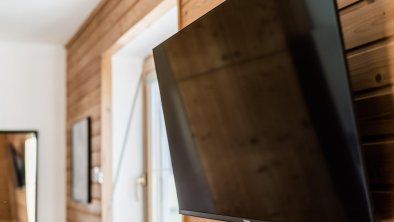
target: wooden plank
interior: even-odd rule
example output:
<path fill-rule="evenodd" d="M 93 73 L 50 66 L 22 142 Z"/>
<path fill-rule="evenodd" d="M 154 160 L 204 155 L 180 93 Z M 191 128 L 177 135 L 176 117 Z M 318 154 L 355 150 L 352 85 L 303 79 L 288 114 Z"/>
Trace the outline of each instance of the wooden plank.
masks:
<path fill-rule="evenodd" d="M 100 104 L 94 106 L 92 106 L 91 109 L 86 109 L 82 111 L 84 112 L 78 112 L 76 116 L 75 114 L 75 118 L 72 118 L 70 117 L 70 119 L 69 123 L 66 124 L 66 127 L 67 133 L 71 133 L 70 129 L 71 130 L 73 123 L 87 117 L 90 117 L 93 122 L 100 122 L 101 118 L 100 112 Z M 72 113 L 70 111 L 70 115 L 71 117 L 72 115 Z"/>
<path fill-rule="evenodd" d="M 387 185 L 394 185 L 394 141 L 387 141 L 389 142 L 373 143 L 363 145 L 369 181 L 372 184 L 389 186 Z"/>
<path fill-rule="evenodd" d="M 72 124 L 77 121 L 86 117 L 90 117 L 95 121 L 99 120 L 101 118 L 100 107 L 99 109 L 100 104 L 96 104 L 98 105 L 93 105 L 92 107 L 84 109 L 80 108 L 75 110 L 72 110 L 76 112 L 74 113 L 70 111 L 70 120 L 67 124 L 67 127 L 71 127 Z"/>
<path fill-rule="evenodd" d="M 358 91 L 369 90 L 389 85 L 391 85 L 394 79 L 394 41 L 384 41 L 361 49 L 356 52 L 349 54 L 348 61 L 351 78 L 352 87 L 353 91 Z"/>
<path fill-rule="evenodd" d="M 359 122 L 360 132 L 363 140 L 367 141 L 374 140 L 381 140 L 385 138 L 390 138 L 394 137 L 394 116 L 393 114 L 389 114 L 381 117 L 372 119 L 364 120 L 360 120 Z"/>
<path fill-rule="evenodd" d="M 144 32 L 147 28 L 151 27 L 155 22 L 169 11 L 175 7 L 176 7 L 176 0 L 161 0 L 161 2 L 136 23 L 126 32 L 110 47 L 103 53 L 103 56 L 109 56 L 115 53 L 127 44 L 135 39 L 139 35 Z"/>
<path fill-rule="evenodd" d="M 73 47 L 77 42 L 82 42 L 81 40 L 86 38 L 82 35 L 88 35 L 92 33 L 92 30 L 96 29 L 104 17 L 108 16 L 108 13 L 110 13 L 119 1 L 120 0 L 113 0 L 109 1 L 103 0 L 105 1 L 101 1 L 91 13 L 88 18 L 84 21 L 78 29 L 74 36 L 70 39 L 66 45 L 66 48 L 69 49 Z"/>
<path fill-rule="evenodd" d="M 394 192 L 380 191 L 373 191 L 371 195 L 373 200 L 376 215 L 378 220 L 381 220 L 385 222 L 393 222 L 394 220 Z"/>
<path fill-rule="evenodd" d="M 338 8 L 339 9 L 341 9 L 349 6 L 353 4 L 362 1 L 360 0 L 337 0 Z"/>
<path fill-rule="evenodd" d="M 91 62 L 93 58 L 104 53 L 112 47 L 119 39 L 122 35 L 126 33 L 129 29 L 135 25 L 142 19 L 160 3 L 164 0 L 137 0 L 132 9 L 128 10 L 126 14 L 117 21 L 116 26 L 112 25 L 110 29 L 103 33 L 100 39 L 93 41 L 93 46 L 82 53 L 78 53 L 78 55 L 74 55 L 75 63 L 69 64 L 70 69 L 70 73 L 78 72 Z"/>
<path fill-rule="evenodd" d="M 213 220 L 201 218 L 189 217 L 185 217 L 184 222 L 216 222 Z"/>
<path fill-rule="evenodd" d="M 178 22 L 178 30 L 182 29 L 183 25 L 182 27 L 182 11 L 180 11 L 184 8 L 182 6 L 181 8 L 182 2 L 182 0 L 177 0 L 177 6 Z"/>
<path fill-rule="evenodd" d="M 70 94 L 75 94 L 75 90 L 79 89 L 84 88 L 83 85 L 85 82 L 89 82 L 89 81 L 97 76 L 99 80 L 100 66 L 100 62 L 101 60 L 98 56 L 92 63 L 87 66 L 87 69 L 82 71 L 81 73 L 74 75 L 76 76 L 70 77 L 67 81 L 67 85 L 69 89 L 68 93 L 67 91 L 67 96 L 72 95 Z"/>
<path fill-rule="evenodd" d="M 85 212 L 72 210 L 73 211 L 69 210 L 67 216 L 67 220 L 70 221 L 77 222 L 81 221 L 86 222 L 101 222 L 101 217 L 97 215 L 94 215 L 89 212 Z"/>
<path fill-rule="evenodd" d="M 394 114 L 394 98 L 393 91 L 391 87 L 385 87 L 383 89 L 364 96 L 359 96 L 355 98 L 355 109 L 357 117 L 360 120 L 376 118 L 387 115 Z"/>
<path fill-rule="evenodd" d="M 92 73 L 92 71 L 91 70 L 100 66 L 101 59 L 100 56 L 96 56 L 96 58 L 93 58 L 90 62 L 90 63 L 86 65 L 82 68 L 77 71 L 79 72 L 71 72 L 72 69 L 69 67 L 73 67 L 72 65 L 68 64 L 67 79 L 67 83 L 68 83 L 79 75 L 84 75 L 87 73 Z"/>
<path fill-rule="evenodd" d="M 341 16 L 341 20 L 343 31 L 346 49 L 350 49 L 375 41 L 386 38 L 394 34 L 394 1 L 390 0 L 376 0 L 371 3 L 345 14 Z"/>
<path fill-rule="evenodd" d="M 99 104 L 101 100 L 100 99 L 100 88 L 96 88 L 96 89 L 88 94 L 84 95 L 81 97 L 76 101 L 67 101 L 68 103 L 67 112 L 82 112 L 83 110 L 93 106 Z"/>
<path fill-rule="evenodd" d="M 366 0 L 362 0 L 358 2 L 348 6 L 348 7 L 341 8 L 339 11 L 339 14 L 342 18 L 342 16 L 357 10 L 367 5 L 371 2 L 373 1 Z"/>
<path fill-rule="evenodd" d="M 184 28 L 185 27 L 197 19 L 225 1 L 226 0 L 201 0 L 197 1 L 189 1 L 181 7 L 181 14 L 180 27 Z"/>
<path fill-rule="evenodd" d="M 101 117 L 101 112 L 100 108 L 101 104 L 97 104 L 95 105 L 94 105 L 81 111 L 82 110 L 72 110 L 68 112 L 68 113 L 70 120 L 69 122 L 71 123 L 86 117 L 90 117 L 94 120 L 92 121 L 99 121 Z M 68 125 L 67 127 L 69 127 Z"/>
<path fill-rule="evenodd" d="M 67 207 L 73 210 L 87 213 L 99 216 L 101 216 L 101 202 L 97 200 L 93 200 L 90 204 L 86 205 L 87 204 L 81 204 L 74 202 L 71 201 L 67 203 Z"/>
<path fill-rule="evenodd" d="M 119 20 L 123 17 L 125 13 L 130 12 L 134 6 L 139 0 L 117 0 L 107 4 L 103 9 L 108 11 L 103 12 L 96 16 L 96 18 L 89 25 L 84 32 L 75 42 L 75 43 L 68 48 L 70 52 L 73 56 L 69 58 L 69 64 L 74 65 L 76 61 L 89 51 L 101 38 L 113 28 L 113 25 L 118 23 Z"/>
<path fill-rule="evenodd" d="M 15 219 L 15 216 L 11 209 L 15 209 L 15 198 L 12 191 L 13 186 L 9 186 L 14 182 L 11 179 L 9 172 L 12 172 L 9 170 L 0 170 L 0 197 L 1 201 L 0 208 L 0 220 L 11 221 Z M 0 165 L 1 169 L 11 169 L 11 164 L 8 151 L 6 148 L 7 146 L 7 139 L 4 134 L 0 134 Z"/>
<path fill-rule="evenodd" d="M 69 90 L 67 93 L 68 98 L 69 97 L 74 94 L 75 94 L 81 90 L 85 90 L 85 91 L 80 92 L 80 94 L 86 93 L 86 92 L 84 85 L 88 84 L 93 81 L 100 82 L 100 77 L 99 72 L 100 74 L 100 68 L 99 63 L 94 63 L 96 64 L 89 65 L 89 70 L 80 74 L 77 75 L 70 80 L 67 81 L 67 86 Z M 100 58 L 96 60 L 100 61 Z"/>

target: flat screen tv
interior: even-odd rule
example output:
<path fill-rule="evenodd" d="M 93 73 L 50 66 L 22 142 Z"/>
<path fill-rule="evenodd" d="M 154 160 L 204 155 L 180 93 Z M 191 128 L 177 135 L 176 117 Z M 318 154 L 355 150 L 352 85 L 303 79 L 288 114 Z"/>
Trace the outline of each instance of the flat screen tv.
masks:
<path fill-rule="evenodd" d="M 371 222 L 373 219 L 353 108 L 343 44 L 335 1 L 331 0 L 228 0 L 154 49 L 155 60 L 181 214 L 233 222 L 262 221 L 293 222 Z"/>

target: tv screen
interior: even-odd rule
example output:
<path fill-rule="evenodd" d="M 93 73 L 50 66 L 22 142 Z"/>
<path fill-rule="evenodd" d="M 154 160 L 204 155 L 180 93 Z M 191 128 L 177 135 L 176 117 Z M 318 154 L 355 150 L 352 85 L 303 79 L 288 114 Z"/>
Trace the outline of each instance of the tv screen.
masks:
<path fill-rule="evenodd" d="M 335 2 L 331 0 L 228 0 L 154 49 L 154 54 L 181 214 L 203 217 L 226 221 L 331 222 L 373 222 L 356 123 L 352 105 L 352 100 L 343 45 Z"/>

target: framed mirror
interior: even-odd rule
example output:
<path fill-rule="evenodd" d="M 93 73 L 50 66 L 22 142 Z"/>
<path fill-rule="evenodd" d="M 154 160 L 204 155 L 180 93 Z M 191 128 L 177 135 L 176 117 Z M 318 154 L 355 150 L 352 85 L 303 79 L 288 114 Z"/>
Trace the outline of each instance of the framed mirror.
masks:
<path fill-rule="evenodd" d="M 0 131 L 0 214 L 0 222 L 36 222 L 37 202 L 37 168 L 38 136 L 37 132 L 33 131 Z"/>

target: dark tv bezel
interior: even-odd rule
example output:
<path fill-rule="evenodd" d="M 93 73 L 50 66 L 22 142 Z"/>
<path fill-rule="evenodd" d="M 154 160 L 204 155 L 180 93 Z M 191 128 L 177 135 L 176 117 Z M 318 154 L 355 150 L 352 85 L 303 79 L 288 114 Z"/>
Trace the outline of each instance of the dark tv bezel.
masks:
<path fill-rule="evenodd" d="M 356 120 L 354 112 L 354 100 L 353 95 L 351 91 L 350 79 L 349 68 L 348 62 L 345 56 L 346 55 L 344 38 L 342 30 L 342 26 L 340 22 L 340 15 L 338 10 L 335 10 L 335 16 L 336 24 L 338 28 L 339 37 L 340 41 L 340 46 L 342 49 L 342 54 L 341 59 L 343 60 L 348 85 L 347 89 L 351 97 L 352 103 L 352 109 L 353 113 L 352 115 L 354 122 L 354 128 L 355 132 L 358 142 L 358 147 L 357 151 L 361 161 L 362 171 L 360 176 L 363 182 L 365 183 L 361 185 L 366 189 L 364 191 L 367 195 L 368 207 L 370 218 L 370 222 L 375 221 L 375 217 L 372 204 L 370 191 L 365 169 L 365 163 L 361 147 L 360 132 L 359 126 Z M 231 222 L 273 222 L 269 220 L 261 220 L 244 218 L 203 212 L 199 212 L 188 210 L 184 210 L 180 209 L 179 212 L 182 215 L 215 220 Z M 154 57 L 157 57 L 154 55 L 162 53 L 160 49 L 168 40 L 173 38 L 183 31 L 182 30 L 188 29 L 196 23 L 207 15 L 215 13 L 215 9 L 221 6 L 227 2 L 224 1 L 206 13 L 202 15 L 197 19 L 186 26 L 180 29 L 178 33 L 172 36 L 165 41 L 155 47 L 153 50 Z M 334 8 L 337 9 L 339 4 L 335 1 L 337 0 L 332 0 Z"/>

